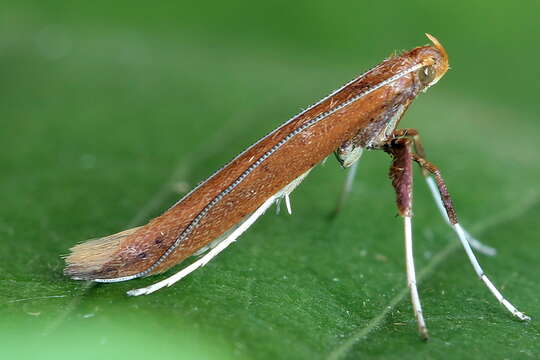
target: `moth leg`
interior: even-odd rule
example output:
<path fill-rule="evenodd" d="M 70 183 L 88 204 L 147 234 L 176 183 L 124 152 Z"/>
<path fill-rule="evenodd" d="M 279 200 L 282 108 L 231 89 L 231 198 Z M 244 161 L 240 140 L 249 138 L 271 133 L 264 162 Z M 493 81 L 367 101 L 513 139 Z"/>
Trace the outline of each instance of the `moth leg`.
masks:
<path fill-rule="evenodd" d="M 422 167 L 422 172 L 437 206 L 441 215 L 447 224 L 452 227 L 450 220 L 447 215 L 440 192 L 438 190 L 435 180 L 429 171 L 423 168 Z M 416 129 L 401 129 L 397 130 L 392 134 L 396 138 L 401 138 L 403 137 L 413 139 L 416 154 L 420 157 L 424 159 L 426 158 L 424 148 L 420 139 L 420 135 Z M 484 244 L 462 228 L 470 245 L 477 250 L 485 255 L 492 256 L 496 255 L 496 249 Z"/>
<path fill-rule="evenodd" d="M 351 166 L 347 171 L 346 177 L 340 192 L 334 213 L 335 214 L 339 213 L 344 205 L 352 189 L 353 182 L 357 172 L 358 166 L 358 162 L 354 162 Z"/>
<path fill-rule="evenodd" d="M 447 215 L 446 210 L 443 203 L 443 200 L 437 186 L 436 181 L 432 176 L 426 176 L 425 179 L 435 201 L 441 215 L 449 226 L 453 227 L 451 222 Z M 495 256 L 498 251 L 494 248 L 486 245 L 479 240 L 472 236 L 467 230 L 462 227 L 462 229 L 465 235 L 467 240 L 471 246 L 481 253 L 485 255 L 491 256 Z"/>
<path fill-rule="evenodd" d="M 353 182 L 357 172 L 358 166 L 358 162 L 363 152 L 363 147 L 356 143 L 354 138 L 343 143 L 335 152 L 336 158 L 343 168 L 348 169 L 347 174 L 340 193 L 334 212 L 335 215 L 340 212 L 352 189 Z"/>
<path fill-rule="evenodd" d="M 413 153 L 413 158 L 421 167 L 432 175 L 441 199 L 450 224 L 458 236 L 473 267 L 476 273 L 492 293 L 503 306 L 515 316 L 521 320 L 529 320 L 531 318 L 521 312 L 506 299 L 485 274 L 471 248 L 467 234 L 461 226 L 458 221 L 455 209 L 445 183 L 437 167 L 420 156 Z"/>
<path fill-rule="evenodd" d="M 407 283 L 410 290 L 413 310 L 416 318 L 420 335 L 424 340 L 428 340 L 428 333 L 423 314 L 417 287 L 413 253 L 412 222 L 412 187 L 413 183 L 412 160 L 412 140 L 405 138 L 391 140 L 387 145 L 382 148 L 393 157 L 393 160 L 389 175 L 392 180 L 392 184 L 396 192 L 397 200 L 397 205 L 400 215 L 404 221 L 404 229 L 405 247 L 407 278 Z"/>
<path fill-rule="evenodd" d="M 165 287 L 169 287 L 200 267 L 204 266 L 213 258 L 232 243 L 256 221 L 271 205 L 275 203 L 277 197 L 276 195 L 269 198 L 268 200 L 249 216 L 225 238 L 203 256 L 177 273 L 161 281 L 146 287 L 128 291 L 127 294 L 131 296 L 147 295 Z"/>
<path fill-rule="evenodd" d="M 420 137 L 419 133 L 416 129 L 408 128 L 403 129 L 398 129 L 393 132 L 392 135 L 395 138 L 410 138 L 413 142 L 415 153 L 419 155 L 420 157 L 425 158 L 425 151 L 422 143 Z M 424 174 L 428 174 L 428 172 L 422 169 Z"/>
<path fill-rule="evenodd" d="M 288 214 L 291 215 L 292 215 L 292 209 L 290 199 L 290 194 L 286 194 L 284 195 L 285 199 L 285 202 Z"/>

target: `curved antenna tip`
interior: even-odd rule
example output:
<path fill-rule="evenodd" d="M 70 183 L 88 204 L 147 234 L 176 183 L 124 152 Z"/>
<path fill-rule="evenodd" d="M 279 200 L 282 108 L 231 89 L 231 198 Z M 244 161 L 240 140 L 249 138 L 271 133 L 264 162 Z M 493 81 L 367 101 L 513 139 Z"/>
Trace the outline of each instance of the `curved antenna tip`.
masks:
<path fill-rule="evenodd" d="M 437 47 L 442 47 L 441 43 L 439 42 L 437 38 L 432 35 L 428 33 L 425 33 L 426 37 Z"/>
<path fill-rule="evenodd" d="M 428 33 L 425 33 L 426 36 L 441 53 L 446 60 L 447 61 L 448 61 L 448 57 L 447 53 L 445 49 L 442 45 L 437 38 L 432 35 Z"/>

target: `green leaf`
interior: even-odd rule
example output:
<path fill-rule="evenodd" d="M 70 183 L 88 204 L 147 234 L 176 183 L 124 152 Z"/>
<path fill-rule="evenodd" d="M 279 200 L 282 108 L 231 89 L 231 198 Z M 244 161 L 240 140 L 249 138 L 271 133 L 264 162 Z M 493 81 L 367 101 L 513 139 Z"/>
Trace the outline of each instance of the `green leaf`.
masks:
<path fill-rule="evenodd" d="M 304 359 L 539 358 L 538 243 L 540 209 L 538 131 L 538 47 L 523 48 L 523 44 L 536 44 L 538 5 L 493 5 L 488 15 L 479 2 L 455 2 L 444 11 L 420 1 L 392 4 L 369 5 L 351 1 L 336 7 L 328 2 L 216 3 L 212 7 L 128 2 L 90 2 L 78 5 L 65 1 L 6 1 L 0 11 L 0 172 L 0 325 L 2 358 L 111 358 Z M 526 324 L 516 320 L 498 303 L 478 279 L 454 235 L 441 218 L 417 170 L 415 186 L 415 254 L 420 294 L 431 338 L 427 343 L 419 341 L 405 280 L 402 225 L 396 214 L 393 191 L 387 176 L 389 156 L 376 152 L 365 153 L 350 199 L 338 218 L 329 219 L 345 175 L 332 158 L 314 171 L 292 196 L 294 215 L 268 213 L 215 260 L 172 287 L 146 297 L 128 298 L 125 291 L 155 282 L 167 275 L 116 284 L 87 284 L 64 278 L 62 256 L 76 243 L 138 225 L 161 213 L 192 187 L 277 125 L 397 49 L 425 44 L 424 31 L 432 31 L 448 49 L 453 68 L 439 84 L 417 100 L 400 125 L 420 130 L 430 159 L 441 167 L 465 228 L 499 252 L 495 257 L 478 256 L 488 275 L 511 302 L 534 319 Z"/>

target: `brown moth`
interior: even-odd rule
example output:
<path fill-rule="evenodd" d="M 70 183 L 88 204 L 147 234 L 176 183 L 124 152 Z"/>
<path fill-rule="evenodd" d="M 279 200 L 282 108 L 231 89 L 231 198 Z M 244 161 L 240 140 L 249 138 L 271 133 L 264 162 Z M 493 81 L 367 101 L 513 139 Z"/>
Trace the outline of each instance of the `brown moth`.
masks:
<path fill-rule="evenodd" d="M 193 255 L 201 256 L 179 272 L 166 279 L 148 287 L 129 291 L 129 295 L 149 294 L 165 286 L 169 286 L 205 264 L 235 240 L 246 230 L 272 205 L 283 198 L 290 213 L 289 195 L 318 163 L 334 153 L 343 167 L 352 167 L 343 194 L 349 192 L 357 162 L 364 150 L 382 150 L 394 157 L 390 174 L 397 197 L 397 205 L 404 222 L 407 274 L 414 311 L 422 338 L 428 338 L 416 285 L 412 246 L 411 213 L 412 203 L 412 162 L 420 165 L 441 212 L 458 236 L 477 274 L 499 301 L 514 315 L 522 320 L 530 319 L 506 300 L 485 275 L 471 249 L 471 245 L 481 251 L 490 253 L 494 251 L 469 235 L 459 224 L 447 189 L 438 169 L 426 159 L 417 131 L 413 129 L 396 130 L 397 125 L 413 99 L 439 81 L 448 69 L 447 53 L 437 39 L 427 34 L 433 45 L 418 47 L 387 59 L 292 118 L 240 154 L 228 164 L 208 178 L 165 212 L 145 225 L 74 246 L 66 259 L 65 274 L 74 279 L 108 283 L 124 281 L 164 272 Z"/>

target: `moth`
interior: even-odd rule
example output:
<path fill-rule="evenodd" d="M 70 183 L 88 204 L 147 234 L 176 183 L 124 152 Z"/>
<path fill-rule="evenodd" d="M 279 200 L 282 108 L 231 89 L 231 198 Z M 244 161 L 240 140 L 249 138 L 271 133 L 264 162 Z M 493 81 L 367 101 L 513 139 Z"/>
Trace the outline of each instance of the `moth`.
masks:
<path fill-rule="evenodd" d="M 343 167 L 351 167 L 342 198 L 349 192 L 357 164 L 364 150 L 383 150 L 393 158 L 389 176 L 396 193 L 397 207 L 404 224 L 407 281 L 411 293 L 412 305 L 421 337 L 427 338 L 428 334 L 416 285 L 412 240 L 412 200 L 413 162 L 419 165 L 443 216 L 459 238 L 477 274 L 501 304 L 520 320 L 530 319 L 505 299 L 484 273 L 470 246 L 487 253 L 494 251 L 472 237 L 460 225 L 447 188 L 438 168 L 427 160 L 417 131 L 413 129 L 396 129 L 400 120 L 413 100 L 439 81 L 448 69 L 448 55 L 436 37 L 426 34 L 432 44 L 419 47 L 388 58 L 378 65 L 344 85 L 286 122 L 251 146 L 195 188 L 161 215 L 142 226 L 76 245 L 66 259 L 65 275 L 77 280 L 89 280 L 102 283 L 120 282 L 162 273 L 190 257 L 197 257 L 193 262 L 168 278 L 147 287 L 128 291 L 133 296 L 148 294 L 173 284 L 208 262 L 233 242 L 257 220 L 271 206 L 283 198 L 290 213 L 289 196 L 315 166 L 334 153 Z"/>

